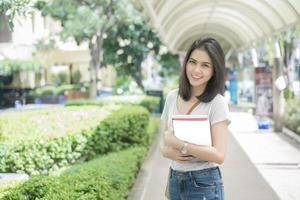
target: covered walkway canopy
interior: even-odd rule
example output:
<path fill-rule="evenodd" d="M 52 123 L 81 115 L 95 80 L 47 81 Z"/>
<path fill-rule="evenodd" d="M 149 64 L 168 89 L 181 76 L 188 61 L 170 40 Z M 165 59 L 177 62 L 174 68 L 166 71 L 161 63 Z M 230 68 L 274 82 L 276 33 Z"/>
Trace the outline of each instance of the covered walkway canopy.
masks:
<path fill-rule="evenodd" d="M 222 44 L 225 50 L 234 49 L 239 49 L 245 47 L 251 46 L 259 41 L 275 36 L 287 28 L 300 23 L 300 0 L 206 0 L 132 0 L 137 9 L 141 11 L 146 19 L 156 30 L 159 34 L 163 42 L 168 46 L 169 50 L 176 52 L 185 51 L 192 42 L 199 37 L 212 36 L 219 40 Z"/>

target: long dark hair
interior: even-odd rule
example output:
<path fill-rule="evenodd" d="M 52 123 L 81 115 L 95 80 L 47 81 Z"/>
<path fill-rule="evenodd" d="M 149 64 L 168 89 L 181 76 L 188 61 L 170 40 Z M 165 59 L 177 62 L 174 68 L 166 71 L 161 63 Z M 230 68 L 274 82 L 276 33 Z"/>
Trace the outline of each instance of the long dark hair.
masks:
<path fill-rule="evenodd" d="M 194 41 L 189 49 L 186 54 L 181 72 L 180 78 L 179 89 L 179 95 L 187 102 L 191 97 L 191 86 L 188 79 L 186 72 L 186 65 L 189 59 L 192 52 L 196 49 L 205 50 L 208 54 L 212 61 L 213 68 L 213 74 L 211 78 L 208 82 L 204 91 L 200 96 L 197 96 L 198 100 L 202 102 L 208 102 L 212 100 L 217 94 L 223 95 L 224 91 L 225 81 L 225 64 L 224 53 L 218 41 L 213 38 L 204 38 L 206 39 L 198 40 Z"/>

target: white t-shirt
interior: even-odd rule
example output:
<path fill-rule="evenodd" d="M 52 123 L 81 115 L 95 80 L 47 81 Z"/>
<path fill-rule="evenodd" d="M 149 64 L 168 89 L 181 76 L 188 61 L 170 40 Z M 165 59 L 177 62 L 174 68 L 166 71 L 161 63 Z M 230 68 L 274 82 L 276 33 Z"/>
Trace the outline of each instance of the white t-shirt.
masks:
<path fill-rule="evenodd" d="M 207 103 L 202 102 L 192 110 L 191 115 L 208 115 L 210 122 L 211 126 L 218 122 L 227 120 L 230 124 L 228 105 L 224 96 L 217 94 L 213 100 Z M 167 123 L 168 129 L 172 129 L 172 115 L 183 114 L 179 112 L 177 107 L 178 89 L 170 91 L 167 96 L 163 112 L 160 119 Z M 171 161 L 171 169 L 178 171 L 191 171 L 214 167 L 218 165 L 217 163 L 210 162 L 197 159 L 194 159 L 187 163 L 179 163 L 175 161 Z"/>

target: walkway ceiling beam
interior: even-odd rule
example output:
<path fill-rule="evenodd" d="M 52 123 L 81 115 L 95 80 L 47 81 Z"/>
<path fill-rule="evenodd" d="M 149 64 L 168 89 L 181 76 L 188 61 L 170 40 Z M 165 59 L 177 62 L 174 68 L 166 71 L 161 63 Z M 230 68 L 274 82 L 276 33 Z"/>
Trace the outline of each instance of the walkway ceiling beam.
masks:
<path fill-rule="evenodd" d="M 214 19 L 210 20 L 209 24 L 206 23 L 206 21 L 195 20 L 191 20 L 191 23 L 188 24 L 184 26 L 184 29 L 180 29 L 177 27 L 181 27 L 180 22 L 177 22 L 179 23 L 175 25 L 178 26 L 170 29 L 169 33 L 166 38 L 173 43 L 173 42 L 178 40 L 176 39 L 183 36 L 183 32 L 187 34 L 189 33 L 184 30 L 189 29 L 191 28 L 189 27 L 196 27 L 200 30 L 197 32 L 202 31 L 209 31 L 209 27 L 212 25 L 218 26 L 223 28 L 227 30 L 228 28 L 232 33 L 232 35 L 236 35 L 237 38 L 244 38 L 241 40 L 245 42 L 242 43 L 247 43 L 251 41 L 261 35 L 258 35 L 248 30 L 248 27 L 243 24 L 242 24 L 237 20 L 228 19 L 220 17 L 215 17 Z M 172 31 L 172 30 L 176 30 L 177 31 Z M 195 18 L 190 18 L 193 19 Z"/>
<path fill-rule="evenodd" d="M 267 0 L 180 0 L 132 0 L 135 6 L 145 14 L 149 20 L 150 24 L 154 27 L 159 34 L 162 40 L 169 49 L 174 52 L 179 52 L 186 48 L 186 42 L 199 37 L 213 35 L 222 38 L 224 43 L 232 45 L 233 49 L 243 48 L 255 45 L 256 42 L 262 41 L 262 37 L 266 39 L 272 37 L 280 31 L 292 26 L 300 22 L 300 0 L 275 0 L 271 1 Z"/>
<path fill-rule="evenodd" d="M 173 49 L 177 49 L 180 51 L 184 51 L 184 49 L 182 47 L 184 43 L 187 39 L 193 35 L 198 35 L 198 37 L 204 36 L 202 35 L 208 36 L 211 34 L 209 33 L 217 35 L 223 38 L 235 48 L 236 48 L 242 44 L 243 44 L 243 40 L 237 35 L 229 29 L 222 27 L 222 25 L 218 26 L 212 25 L 205 31 L 202 31 L 196 27 L 190 27 L 192 28 L 186 30 L 186 33 L 183 33 L 183 36 L 177 39 L 177 40 L 170 44 L 172 48 Z M 186 34 L 189 33 L 191 34 Z M 196 39 L 198 38 L 193 38 Z M 189 43 L 188 46 L 190 45 Z"/>

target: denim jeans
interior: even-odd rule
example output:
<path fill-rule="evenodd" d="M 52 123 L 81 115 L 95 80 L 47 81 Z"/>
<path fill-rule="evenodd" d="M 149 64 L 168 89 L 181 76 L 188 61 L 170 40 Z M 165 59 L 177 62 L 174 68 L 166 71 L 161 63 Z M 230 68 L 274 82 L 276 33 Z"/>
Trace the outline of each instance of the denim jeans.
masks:
<path fill-rule="evenodd" d="M 223 189 L 223 184 L 221 175 L 220 171 L 218 167 L 214 167 L 210 168 L 196 171 L 180 172 L 170 169 L 168 188 L 169 196 L 170 200 L 224 200 Z"/>

